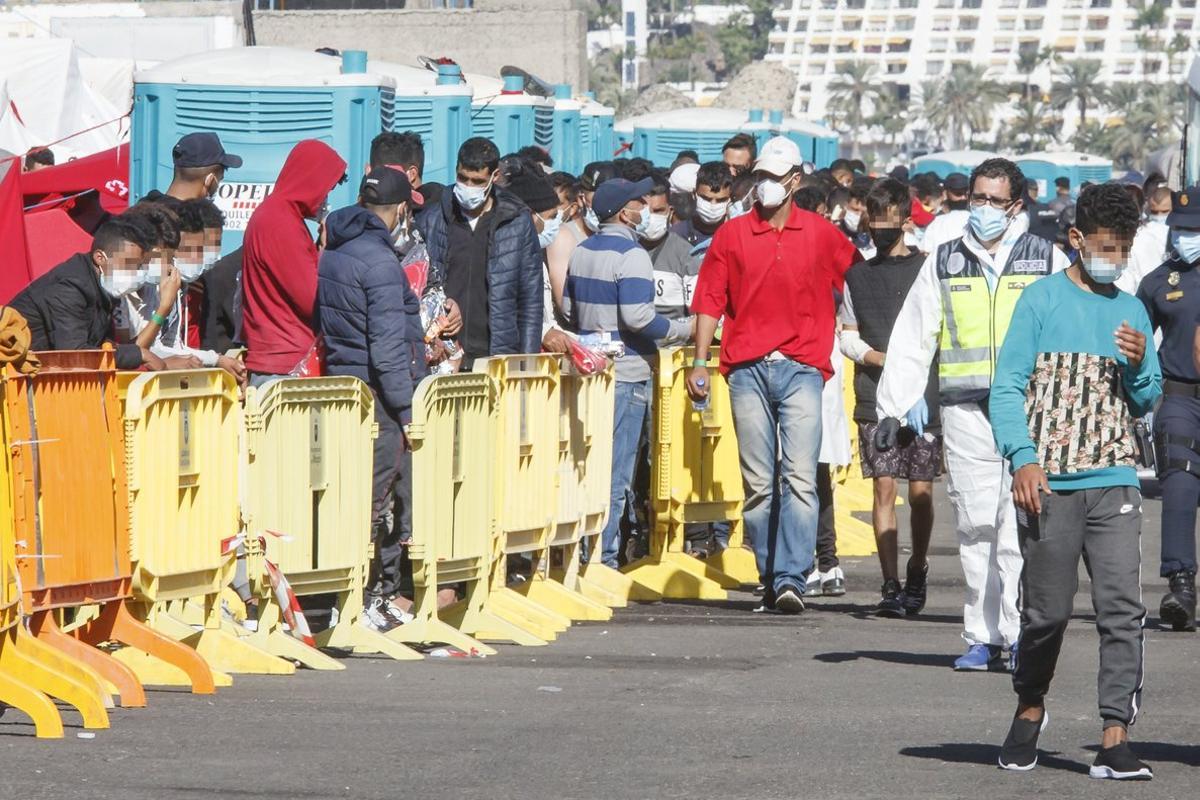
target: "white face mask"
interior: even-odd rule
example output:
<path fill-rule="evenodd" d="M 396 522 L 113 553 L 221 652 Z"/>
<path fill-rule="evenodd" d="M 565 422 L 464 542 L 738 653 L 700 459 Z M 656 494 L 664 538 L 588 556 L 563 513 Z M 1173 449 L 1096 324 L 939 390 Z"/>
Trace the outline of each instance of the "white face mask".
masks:
<path fill-rule="evenodd" d="M 668 227 L 668 216 L 665 214 L 647 213 L 643 212 L 643 218 L 644 224 L 638 232 L 639 238 L 644 242 L 656 242 L 661 239 L 666 235 Z"/>
<path fill-rule="evenodd" d="M 546 249 L 554 240 L 557 236 L 563 222 L 564 212 L 560 208 L 555 217 L 550 219 L 543 219 L 543 226 L 542 230 L 539 234 L 539 244 L 542 249 Z"/>
<path fill-rule="evenodd" d="M 713 202 L 697 195 L 695 199 L 696 209 L 696 215 L 700 221 L 706 224 L 716 224 L 724 221 L 729 213 L 730 203 L 728 200 L 720 202 Z"/>
<path fill-rule="evenodd" d="M 140 271 L 141 281 L 141 285 L 158 285 L 161 280 L 163 262 L 161 257 L 155 257 L 150 259 L 144 267 Z"/>
<path fill-rule="evenodd" d="M 184 283 L 190 283 L 198 279 L 205 272 L 205 266 L 202 260 L 195 261 L 184 259 L 176 258 L 175 265 L 179 272 L 181 278 Z"/>
<path fill-rule="evenodd" d="M 1148 221 L 1160 223 L 1165 225 L 1170 212 L 1163 212 L 1165 213 L 1153 214 L 1148 215 Z"/>
<path fill-rule="evenodd" d="M 101 272 L 99 276 L 99 281 L 102 288 L 111 298 L 116 299 L 135 291 L 142 286 L 142 276 L 141 271 L 119 270 L 113 270 L 108 274 Z"/>
<path fill-rule="evenodd" d="M 847 230 L 857 232 L 861 223 L 862 213 L 857 211 L 845 210 L 843 219 Z"/>
<path fill-rule="evenodd" d="M 485 187 L 475 187 L 466 185 L 460 182 L 455 182 L 454 196 L 462 208 L 468 211 L 475 211 L 485 204 L 493 182 L 490 180 Z"/>
<path fill-rule="evenodd" d="M 203 249 L 203 264 L 205 270 L 211 269 L 220 258 L 220 247 L 216 246 L 205 246 Z"/>
<path fill-rule="evenodd" d="M 589 206 L 584 213 L 584 224 L 593 234 L 599 230 L 601 224 L 594 210 Z"/>
<path fill-rule="evenodd" d="M 773 210 L 779 208 L 787 198 L 787 190 L 781 182 L 773 179 L 764 179 L 759 181 L 756 187 L 758 202 L 767 210 Z"/>

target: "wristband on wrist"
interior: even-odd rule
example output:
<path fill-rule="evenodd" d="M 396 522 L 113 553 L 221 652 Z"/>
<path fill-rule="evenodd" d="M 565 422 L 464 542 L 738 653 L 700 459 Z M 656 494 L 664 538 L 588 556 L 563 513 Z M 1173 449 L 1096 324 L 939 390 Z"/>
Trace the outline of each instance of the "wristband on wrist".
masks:
<path fill-rule="evenodd" d="M 702 367 L 707 368 L 708 364 L 708 359 L 696 357 L 694 358 L 692 363 L 693 367 Z"/>
<path fill-rule="evenodd" d="M 166 321 L 166 317 L 156 311 L 151 315 L 150 320 L 151 322 L 160 326 L 160 327 L 164 325 Z"/>

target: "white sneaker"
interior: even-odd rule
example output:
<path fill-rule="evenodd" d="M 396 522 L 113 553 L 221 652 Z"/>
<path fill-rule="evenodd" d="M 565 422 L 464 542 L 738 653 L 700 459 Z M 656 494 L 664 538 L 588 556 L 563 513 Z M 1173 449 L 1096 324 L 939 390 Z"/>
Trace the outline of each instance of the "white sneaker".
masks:
<path fill-rule="evenodd" d="M 808 578 L 804 595 L 806 597 L 810 597 L 821 596 L 822 592 L 823 574 L 817 570 L 814 569 Z"/>
<path fill-rule="evenodd" d="M 845 577 L 842 569 L 838 566 L 823 574 L 821 584 L 821 594 L 825 596 L 844 596 L 846 592 Z"/>

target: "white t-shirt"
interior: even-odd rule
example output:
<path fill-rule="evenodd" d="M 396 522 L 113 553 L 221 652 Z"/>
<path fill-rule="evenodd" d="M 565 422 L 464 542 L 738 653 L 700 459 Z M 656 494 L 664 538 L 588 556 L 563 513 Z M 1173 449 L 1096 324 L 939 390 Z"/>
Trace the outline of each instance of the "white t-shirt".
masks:
<path fill-rule="evenodd" d="M 969 210 L 952 210 L 938 216 L 925 228 L 920 247 L 922 251 L 927 254 L 935 251 L 938 246 L 962 236 L 969 218 Z"/>

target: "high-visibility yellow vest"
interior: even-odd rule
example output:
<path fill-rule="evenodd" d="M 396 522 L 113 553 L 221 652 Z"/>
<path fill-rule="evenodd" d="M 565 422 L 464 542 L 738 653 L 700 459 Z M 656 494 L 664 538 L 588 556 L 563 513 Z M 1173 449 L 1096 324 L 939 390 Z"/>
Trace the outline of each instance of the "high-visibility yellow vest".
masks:
<path fill-rule="evenodd" d="M 1053 262 L 1053 245 L 1043 238 L 1027 233 L 1017 240 L 993 289 L 988 283 L 983 266 L 974 252 L 959 239 L 941 245 L 937 252 L 936 270 L 942 294 L 943 317 L 939 355 L 939 387 L 942 404 L 947 405 L 982 401 L 988 397 L 998 352 L 1007 333 L 1013 311 L 1023 289 L 1035 280 L 1050 274 Z"/>

